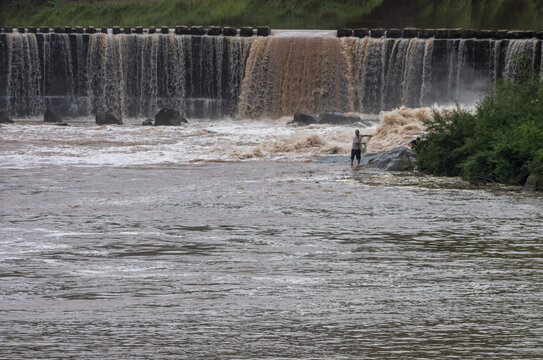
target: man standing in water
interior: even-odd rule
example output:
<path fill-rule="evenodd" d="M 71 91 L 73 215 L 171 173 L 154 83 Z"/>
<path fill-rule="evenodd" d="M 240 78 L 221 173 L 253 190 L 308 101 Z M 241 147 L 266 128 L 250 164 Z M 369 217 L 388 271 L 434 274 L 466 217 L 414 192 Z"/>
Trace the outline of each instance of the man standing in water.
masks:
<path fill-rule="evenodd" d="M 353 139 L 351 154 L 351 167 L 353 166 L 353 162 L 356 155 L 356 157 L 358 162 L 358 166 L 360 165 L 361 155 L 361 151 L 362 145 L 366 146 L 362 142 L 363 137 L 367 137 L 371 138 L 373 136 L 371 135 L 360 135 L 360 134 L 359 130 L 355 130 L 355 135 Z"/>

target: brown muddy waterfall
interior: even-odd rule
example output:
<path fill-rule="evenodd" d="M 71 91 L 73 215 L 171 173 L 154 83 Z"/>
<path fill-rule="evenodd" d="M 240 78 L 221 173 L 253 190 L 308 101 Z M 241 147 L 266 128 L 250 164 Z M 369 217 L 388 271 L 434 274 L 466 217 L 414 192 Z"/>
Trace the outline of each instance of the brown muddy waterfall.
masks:
<path fill-rule="evenodd" d="M 374 113 L 404 105 L 412 107 L 455 103 L 473 103 L 484 87 L 503 77 L 516 78 L 524 65 L 539 74 L 541 67 L 541 39 L 518 40 L 448 39 L 337 38 L 330 36 L 274 36 L 263 38 L 252 38 L 149 34 L 142 35 L 13 33 L 0 35 L 0 109 L 6 109 L 14 116 L 40 116 L 47 107 L 52 107 L 64 115 L 87 116 L 103 110 L 113 110 L 128 116 L 148 116 L 165 106 L 179 108 L 187 117 L 198 118 L 238 117 L 242 118 L 279 117 L 299 111 L 312 112 L 333 111 Z"/>

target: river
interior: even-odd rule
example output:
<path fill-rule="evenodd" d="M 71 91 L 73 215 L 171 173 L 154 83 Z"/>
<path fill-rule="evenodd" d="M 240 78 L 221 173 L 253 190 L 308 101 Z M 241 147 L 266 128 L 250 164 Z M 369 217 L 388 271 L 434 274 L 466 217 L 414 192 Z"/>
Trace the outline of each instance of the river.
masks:
<path fill-rule="evenodd" d="M 538 359 L 543 351 L 543 260 L 543 199 L 516 193 L 493 194 L 483 190 L 439 189 L 358 182 L 359 176 L 374 170 L 313 161 L 323 155 L 347 153 L 352 129 L 341 127 L 292 128 L 281 122 L 201 121 L 182 128 L 146 128 L 134 123 L 123 126 L 98 126 L 80 119 L 66 128 L 26 121 L 0 128 L 0 319 L 1 359 L 73 358 L 88 359 L 430 359 Z"/>

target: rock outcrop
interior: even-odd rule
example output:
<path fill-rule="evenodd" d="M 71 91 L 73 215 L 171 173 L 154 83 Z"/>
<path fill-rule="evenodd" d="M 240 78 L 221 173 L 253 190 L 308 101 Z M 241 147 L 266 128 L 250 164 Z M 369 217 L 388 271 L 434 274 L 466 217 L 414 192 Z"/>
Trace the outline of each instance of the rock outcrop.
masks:
<path fill-rule="evenodd" d="M 182 116 L 178 110 L 167 108 L 163 108 L 156 114 L 154 126 L 178 126 L 182 124 L 187 124 L 188 122 L 186 118 Z"/>
<path fill-rule="evenodd" d="M 118 115 L 108 111 L 109 112 L 99 112 L 96 114 L 96 118 L 95 120 L 97 125 L 106 125 L 110 124 L 121 125 L 123 124 L 121 116 Z"/>
<path fill-rule="evenodd" d="M 531 175 L 529 175 L 525 183 L 522 191 L 525 192 L 535 192 L 536 190 L 536 180 L 535 176 Z"/>
<path fill-rule="evenodd" d="M 61 123 L 62 121 L 60 115 L 53 110 L 49 108 L 47 108 L 44 114 L 44 122 L 55 123 Z"/>
<path fill-rule="evenodd" d="M 346 114 L 335 112 L 326 112 L 319 115 L 297 112 L 294 116 L 293 120 L 287 124 L 294 125 L 305 126 L 313 124 L 345 125 L 349 125 L 362 124 L 367 126 L 371 125 L 371 121 L 361 119 L 358 115 L 354 115 Z"/>
<path fill-rule="evenodd" d="M 304 126 L 315 124 L 318 122 L 318 117 L 312 114 L 302 113 L 303 112 L 298 112 L 294 114 L 293 120 L 288 124 Z"/>
<path fill-rule="evenodd" d="M 416 160 L 416 156 L 414 152 L 408 148 L 404 146 L 376 153 L 363 154 L 361 161 L 361 165 L 369 167 L 382 169 L 388 171 L 405 171 L 413 168 Z"/>
<path fill-rule="evenodd" d="M 348 125 L 362 123 L 362 119 L 356 115 L 351 115 L 335 112 L 326 112 L 319 115 L 318 120 L 318 124 L 344 125 Z"/>

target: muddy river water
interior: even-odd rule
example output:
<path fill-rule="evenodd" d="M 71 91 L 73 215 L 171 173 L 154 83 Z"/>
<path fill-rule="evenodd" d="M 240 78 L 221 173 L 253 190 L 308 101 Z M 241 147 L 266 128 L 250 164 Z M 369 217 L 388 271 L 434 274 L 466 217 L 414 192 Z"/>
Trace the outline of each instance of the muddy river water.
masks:
<path fill-rule="evenodd" d="M 359 179 L 369 169 L 351 169 L 348 164 L 312 162 L 321 152 L 345 154 L 340 140 L 350 129 L 313 129 L 311 135 L 281 125 L 203 124 L 183 130 L 77 125 L 67 129 L 31 123 L 0 128 L 0 355 L 2 359 L 70 358 L 93 359 L 441 359 L 537 359 L 543 352 L 543 199 L 519 194 L 496 194 L 481 190 L 450 189 L 365 183 Z M 259 143 L 273 132 L 273 146 Z M 222 138 L 218 149 L 211 139 Z"/>

